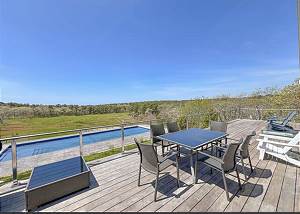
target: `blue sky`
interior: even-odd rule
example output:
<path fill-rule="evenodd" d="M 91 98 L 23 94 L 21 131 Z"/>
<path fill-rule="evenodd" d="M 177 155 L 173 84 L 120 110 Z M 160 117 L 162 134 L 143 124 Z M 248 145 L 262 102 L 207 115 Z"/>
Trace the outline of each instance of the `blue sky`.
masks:
<path fill-rule="evenodd" d="M 299 74 L 298 70 L 296 0 L 188 0 L 42 0 L 0 0 L 0 79 L 1 101 L 12 102 L 54 104 L 58 103 L 75 104 L 93 104 L 127 102 L 149 100 L 186 99 L 201 97 L 210 97 L 224 94 L 237 95 L 269 86 L 281 87 L 292 82 Z"/>

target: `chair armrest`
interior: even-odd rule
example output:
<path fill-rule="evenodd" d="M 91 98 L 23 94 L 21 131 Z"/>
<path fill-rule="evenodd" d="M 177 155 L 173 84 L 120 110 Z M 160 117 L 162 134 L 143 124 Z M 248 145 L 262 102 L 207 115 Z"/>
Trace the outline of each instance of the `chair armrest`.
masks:
<path fill-rule="evenodd" d="M 278 120 L 277 116 L 273 116 L 267 120 L 268 122 L 277 121 Z"/>
<path fill-rule="evenodd" d="M 262 143 L 275 145 L 279 146 L 288 147 L 300 148 L 300 145 L 290 145 L 286 143 L 275 142 L 273 141 L 265 140 L 261 139 L 263 140 L 258 140 L 258 142 Z"/>
<path fill-rule="evenodd" d="M 160 146 L 159 143 L 155 143 L 157 142 L 153 143 L 153 146 Z"/>
<path fill-rule="evenodd" d="M 225 150 L 228 145 L 224 144 L 220 144 L 224 146 L 224 147 L 219 146 L 215 145 L 212 146 L 215 147 L 218 149 L 224 149 L 225 147 Z"/>
<path fill-rule="evenodd" d="M 218 149 L 225 149 L 223 148 L 227 149 L 225 148 L 229 145 L 228 144 L 220 143 L 221 146 L 217 146 L 216 144 L 212 144 L 211 143 L 212 147 L 216 147 Z M 223 146 L 223 147 L 222 148 L 222 146 Z"/>
<path fill-rule="evenodd" d="M 232 138 L 227 137 L 228 140 L 230 140 L 234 141 L 239 142 L 240 140 Z"/>
<path fill-rule="evenodd" d="M 271 124 L 273 126 L 285 127 L 286 126 L 282 124 L 282 121 L 271 121 L 270 125 Z"/>
<path fill-rule="evenodd" d="M 178 155 L 178 152 L 176 151 L 171 151 L 167 153 L 165 157 L 164 155 L 164 158 L 160 161 L 159 162 L 160 164 L 167 160 L 168 159 L 176 155 Z"/>
<path fill-rule="evenodd" d="M 291 141 L 293 138 L 281 136 L 275 135 L 263 134 L 259 134 L 259 136 L 269 139 L 269 138 L 278 140 L 287 141 Z"/>
<path fill-rule="evenodd" d="M 224 164 L 223 160 L 219 158 L 208 154 L 197 150 L 197 152 L 203 155 L 213 159 L 221 163 L 222 164 Z"/>

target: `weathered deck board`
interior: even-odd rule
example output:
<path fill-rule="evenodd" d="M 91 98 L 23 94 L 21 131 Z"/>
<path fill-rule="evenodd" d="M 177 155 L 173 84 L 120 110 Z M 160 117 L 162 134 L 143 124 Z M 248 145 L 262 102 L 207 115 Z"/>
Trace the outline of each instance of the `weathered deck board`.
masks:
<path fill-rule="evenodd" d="M 243 180 L 243 188 L 239 192 L 236 178 L 228 176 L 228 186 L 230 193 L 233 198 L 230 204 L 226 199 L 222 178 L 219 173 L 215 172 L 211 175 L 207 167 L 199 165 L 198 173 L 198 184 L 192 186 L 192 178 L 190 174 L 189 159 L 181 159 L 180 170 L 181 187 L 177 189 L 176 180 L 176 167 L 169 167 L 170 174 L 163 177 L 159 186 L 158 197 L 159 201 L 153 202 L 154 190 L 154 182 L 155 176 L 142 170 L 142 186 L 137 187 L 139 157 L 136 153 L 91 166 L 93 177 L 90 188 L 66 197 L 39 208 L 39 211 L 115 211 L 136 211 L 164 211 L 168 212 L 177 211 L 223 211 L 227 212 L 254 211 L 300 211 L 300 168 L 280 162 L 272 157 L 262 161 L 258 160 L 257 141 L 252 141 L 250 145 L 250 152 L 253 165 L 255 169 L 248 180 L 244 181 L 244 176 L 240 168 L 241 176 Z M 245 120 L 238 120 L 229 124 L 228 130 L 231 138 L 239 138 L 254 130 L 259 133 L 261 129 L 265 127 L 265 122 L 261 121 Z M 0 197 L 0 211 L 22 211 L 25 207 L 25 199 L 23 190 Z M 250 174 L 249 166 L 247 166 L 247 174 Z"/>
<path fill-rule="evenodd" d="M 286 171 L 282 187 L 279 201 L 278 206 L 276 211 L 281 212 L 293 212 L 294 210 L 294 206 L 295 200 L 294 202 L 295 196 L 294 198 L 295 192 L 295 179 L 297 171 L 296 168 L 289 165 L 288 165 L 286 169 Z"/>
<path fill-rule="evenodd" d="M 266 161 L 258 161 L 257 155 L 258 157 L 259 153 L 256 153 L 256 157 L 254 157 L 256 161 L 257 165 L 254 167 L 255 169 L 253 173 L 249 179 L 243 185 L 243 186 L 242 190 L 237 193 L 238 197 L 235 197 L 227 207 L 226 206 L 225 212 L 240 212 L 244 206 L 248 198 L 253 190 L 259 179 L 263 173 L 268 162 Z"/>
<path fill-rule="evenodd" d="M 297 172 L 296 176 L 297 176 L 295 183 L 296 183 L 296 187 L 295 200 L 294 212 L 300 212 L 300 168 L 297 168 Z"/>
<path fill-rule="evenodd" d="M 208 210 L 210 212 L 223 212 L 229 204 L 226 198 L 226 194 L 225 191 L 223 191 L 219 198 L 216 200 L 215 201 Z M 247 123 L 246 126 L 247 128 L 248 126 L 249 131 L 255 129 L 259 134 L 259 130 L 263 128 L 265 125 L 264 123 L 260 122 L 260 123 L 256 121 L 251 124 Z M 228 188 L 231 192 L 237 189 L 236 180 L 237 179 L 233 179 L 228 181 Z M 255 141 L 252 141 L 251 146 L 256 147 L 257 143 L 256 145 Z M 258 161 L 257 158 L 252 161 Z M 245 132 L 248 133 L 250 132 Z"/>
<path fill-rule="evenodd" d="M 202 200 L 197 200 L 199 201 L 191 210 L 191 211 L 204 212 L 208 210 L 213 204 L 215 201 L 211 199 L 213 199 L 217 200 L 221 195 L 224 191 L 224 186 L 221 174 L 219 174 L 219 182 L 214 185 L 211 190 Z M 256 150 L 252 147 L 250 153 L 250 154 L 252 158 L 258 155 Z M 254 160 L 253 165 L 254 166 L 256 166 L 257 163 Z M 237 189 L 229 193 L 234 194 Z M 226 176 L 230 179 L 232 179 L 232 177 L 230 176 Z M 234 180 L 237 182 L 237 181 L 235 178 Z M 243 182 L 242 180 L 241 182 Z"/>
<path fill-rule="evenodd" d="M 114 206 L 107 210 L 107 211 L 112 212 L 118 212 L 122 211 L 127 208 L 133 204 L 135 204 L 141 200 L 147 198 L 149 202 L 151 198 L 153 202 L 154 195 L 153 197 L 153 187 L 152 187 L 147 191 L 139 192 L 139 194 L 133 196 L 120 202 L 115 206 Z M 164 195 L 168 195 L 170 196 L 178 189 L 175 175 L 176 176 L 175 172 L 170 176 L 173 176 L 173 178 L 167 180 L 170 181 L 161 185 L 160 186 L 158 194 L 158 199 L 161 200 Z M 182 171 L 181 170 L 180 177 L 181 181 L 185 182 L 189 180 L 190 176 Z M 188 165 L 186 165 L 186 169 L 188 169 Z"/>
<path fill-rule="evenodd" d="M 250 196 L 246 202 L 244 207 L 242 210 L 242 211 L 251 212 L 258 212 L 259 210 L 259 208 L 263 200 L 265 194 L 268 188 L 270 182 L 272 178 L 272 175 L 276 169 L 277 163 L 272 161 L 269 161 L 262 175 L 259 179 L 253 190 L 250 195 Z M 271 173 L 271 177 L 270 175 Z"/>
<path fill-rule="evenodd" d="M 276 170 L 273 176 L 263 200 L 260 209 L 260 211 L 265 212 L 275 212 L 277 208 L 278 203 L 282 188 L 282 186 L 286 170 L 286 165 L 278 162 Z"/>

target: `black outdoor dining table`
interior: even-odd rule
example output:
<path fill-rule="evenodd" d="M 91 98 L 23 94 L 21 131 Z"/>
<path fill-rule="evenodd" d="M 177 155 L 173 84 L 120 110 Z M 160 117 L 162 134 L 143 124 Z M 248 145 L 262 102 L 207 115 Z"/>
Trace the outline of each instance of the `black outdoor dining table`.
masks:
<path fill-rule="evenodd" d="M 159 136 L 156 137 L 156 138 L 166 142 L 172 143 L 183 147 L 189 150 L 190 150 L 190 156 L 191 172 L 193 177 L 195 178 L 194 181 L 196 184 L 196 168 L 194 167 L 193 158 L 193 152 L 200 148 L 216 141 L 219 141 L 223 139 L 227 140 L 227 138 L 228 134 L 223 132 L 207 130 L 207 129 L 194 128 L 190 128 L 190 129 L 178 131 L 178 132 L 169 133 Z"/>

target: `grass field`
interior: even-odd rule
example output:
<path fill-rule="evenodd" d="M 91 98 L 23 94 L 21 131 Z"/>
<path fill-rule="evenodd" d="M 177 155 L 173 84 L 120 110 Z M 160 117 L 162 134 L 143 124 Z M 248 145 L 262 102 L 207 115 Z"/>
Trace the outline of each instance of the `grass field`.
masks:
<path fill-rule="evenodd" d="M 5 120 L 4 124 L 0 125 L 0 138 L 9 137 L 19 135 L 23 135 L 34 134 L 38 133 L 51 132 L 89 127 L 98 126 L 112 125 L 116 124 L 120 124 L 123 120 L 128 121 L 130 120 L 130 116 L 126 113 L 113 113 L 111 114 L 84 115 L 82 116 L 64 116 L 44 118 L 35 118 L 17 119 Z"/>

